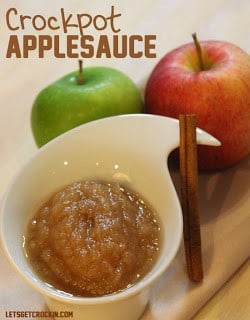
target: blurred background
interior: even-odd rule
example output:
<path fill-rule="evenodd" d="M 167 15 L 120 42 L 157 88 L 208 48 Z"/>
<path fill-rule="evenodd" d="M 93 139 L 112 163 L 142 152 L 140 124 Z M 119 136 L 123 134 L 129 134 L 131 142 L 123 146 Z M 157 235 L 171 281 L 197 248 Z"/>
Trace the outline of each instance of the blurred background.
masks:
<path fill-rule="evenodd" d="M 46 17 L 52 16 L 60 17 L 60 8 L 64 8 L 66 13 L 76 14 L 81 13 L 109 15 L 111 6 L 115 6 L 115 11 L 123 15 L 117 19 L 117 24 L 121 30 L 118 34 L 137 35 L 153 34 L 157 35 L 156 46 L 157 58 L 149 59 L 145 58 L 135 59 L 128 57 L 124 59 L 113 59 L 105 58 L 99 59 L 91 58 L 84 61 L 84 66 L 97 65 L 114 66 L 125 72 L 142 88 L 153 67 L 164 54 L 174 48 L 192 40 L 191 33 L 196 32 L 200 40 L 215 39 L 230 41 L 241 47 L 246 51 L 250 51 L 249 23 L 250 11 L 250 2 L 246 0 L 213 0 L 207 1 L 191 0 L 187 1 L 181 0 L 146 0 L 139 2 L 133 0 L 107 1 L 100 0 L 86 1 L 74 0 L 70 1 L 60 0 L 38 0 L 34 1 L 18 0 L 7 1 L 3 0 L 0 4 L 0 71 L 1 82 L 0 91 L 0 148 L 1 152 L 0 165 L 4 166 L 6 161 L 17 152 L 17 147 L 22 148 L 31 138 L 29 122 L 31 105 L 36 95 L 42 88 L 70 71 L 77 69 L 77 59 L 57 59 L 48 54 L 43 59 L 39 59 L 32 55 L 29 59 L 5 59 L 6 50 L 10 34 L 16 34 L 8 29 L 6 25 L 6 11 L 12 7 L 18 9 L 18 15 L 42 15 Z M 32 28 L 28 20 L 24 31 L 17 31 L 17 35 L 28 34 L 43 34 Z M 91 34 L 98 35 L 98 31 L 88 28 Z M 18 16 L 16 16 L 14 22 L 18 24 Z M 61 33 L 61 29 L 55 32 L 55 34 Z"/>

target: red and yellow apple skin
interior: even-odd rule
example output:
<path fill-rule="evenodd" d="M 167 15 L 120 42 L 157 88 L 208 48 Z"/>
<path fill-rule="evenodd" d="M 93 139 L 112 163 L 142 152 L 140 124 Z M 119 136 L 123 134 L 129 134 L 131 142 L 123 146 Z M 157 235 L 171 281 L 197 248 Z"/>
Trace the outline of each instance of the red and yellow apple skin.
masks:
<path fill-rule="evenodd" d="M 200 169 L 210 170 L 228 168 L 250 154 L 250 56 L 240 48 L 227 42 L 217 41 L 200 42 L 205 69 L 200 71 L 196 49 L 193 43 L 181 46 L 165 55 L 156 66 L 149 77 L 145 93 L 145 110 L 149 113 L 178 118 L 180 114 L 197 114 L 197 125 L 217 138 L 221 143 L 221 147 L 198 146 L 198 161 Z"/>

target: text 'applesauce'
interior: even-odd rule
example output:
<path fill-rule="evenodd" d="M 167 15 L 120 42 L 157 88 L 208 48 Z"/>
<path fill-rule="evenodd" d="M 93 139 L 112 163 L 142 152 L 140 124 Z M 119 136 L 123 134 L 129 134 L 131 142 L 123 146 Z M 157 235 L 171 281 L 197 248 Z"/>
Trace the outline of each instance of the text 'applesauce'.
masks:
<path fill-rule="evenodd" d="M 94 297 L 111 294 L 129 287 L 136 283 L 150 271 L 156 260 L 160 249 L 160 227 L 155 215 L 149 206 L 135 193 L 114 183 L 108 183 L 100 181 L 80 181 L 67 186 L 56 193 L 43 205 L 29 222 L 26 230 L 24 247 L 26 256 L 34 270 L 42 280 L 53 286 L 57 289 L 77 296 Z"/>

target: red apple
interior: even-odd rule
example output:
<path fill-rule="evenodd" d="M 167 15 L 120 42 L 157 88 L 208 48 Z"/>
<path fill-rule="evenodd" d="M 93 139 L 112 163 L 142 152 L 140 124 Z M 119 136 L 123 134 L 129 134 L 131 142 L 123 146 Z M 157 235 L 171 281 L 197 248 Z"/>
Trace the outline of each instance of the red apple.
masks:
<path fill-rule="evenodd" d="M 198 158 L 199 168 L 208 170 L 225 168 L 231 166 L 250 154 L 250 56 L 240 48 L 230 43 L 221 41 L 208 41 L 198 42 L 195 35 L 193 35 L 195 42 L 181 46 L 165 55 L 156 66 L 149 77 L 145 93 L 145 112 L 178 118 L 179 114 L 197 114 L 197 125 L 217 138 L 223 144 L 219 147 L 198 146 Z"/>

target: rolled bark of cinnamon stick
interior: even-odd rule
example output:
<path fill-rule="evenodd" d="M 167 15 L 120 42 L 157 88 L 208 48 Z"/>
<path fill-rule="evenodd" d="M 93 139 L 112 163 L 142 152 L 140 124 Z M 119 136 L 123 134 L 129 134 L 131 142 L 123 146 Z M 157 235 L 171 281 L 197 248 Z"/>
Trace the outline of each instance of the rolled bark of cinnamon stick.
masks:
<path fill-rule="evenodd" d="M 203 271 L 201 247 L 200 219 L 199 215 L 198 196 L 198 180 L 197 157 L 196 126 L 196 115 L 179 115 L 180 133 L 180 169 L 181 191 L 181 202 L 183 215 L 184 233 L 184 243 L 188 275 L 191 280 L 200 281 L 203 279 Z"/>

